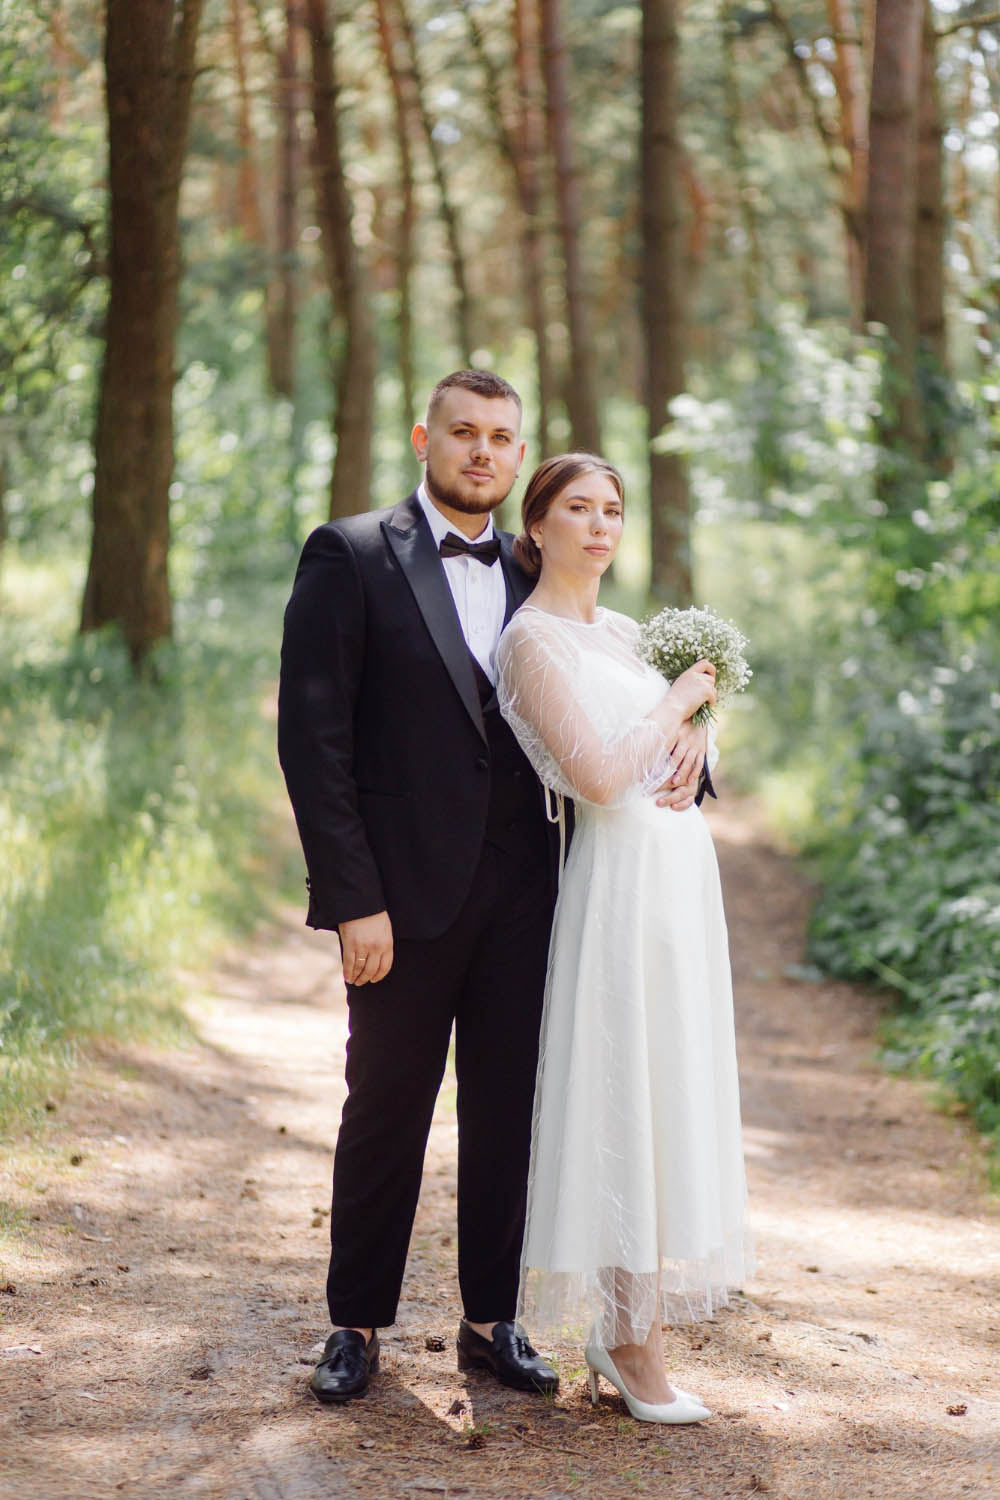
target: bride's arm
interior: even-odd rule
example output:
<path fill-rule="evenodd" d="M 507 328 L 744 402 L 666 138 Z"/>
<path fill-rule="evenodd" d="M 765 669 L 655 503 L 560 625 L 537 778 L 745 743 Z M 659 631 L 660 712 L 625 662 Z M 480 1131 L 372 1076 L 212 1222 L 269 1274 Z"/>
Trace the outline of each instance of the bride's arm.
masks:
<path fill-rule="evenodd" d="M 706 752 L 709 739 L 709 730 L 707 726 L 697 727 L 687 720 L 681 727 L 675 742 L 671 747 L 671 757 L 675 764 L 676 769 L 665 784 L 657 788 L 655 793 L 657 806 L 675 811 L 685 811 L 695 802 L 702 779 L 702 773 L 706 760 Z"/>
<path fill-rule="evenodd" d="M 575 799 L 603 805 L 616 805 L 634 788 L 647 794 L 662 784 L 673 768 L 668 749 L 685 717 L 692 690 L 691 682 L 670 691 L 651 713 L 616 726 L 614 732 L 600 732 L 582 704 L 575 679 L 573 651 L 559 627 L 535 624 L 506 632 L 498 652 L 497 688 L 501 707 L 542 781 Z"/>

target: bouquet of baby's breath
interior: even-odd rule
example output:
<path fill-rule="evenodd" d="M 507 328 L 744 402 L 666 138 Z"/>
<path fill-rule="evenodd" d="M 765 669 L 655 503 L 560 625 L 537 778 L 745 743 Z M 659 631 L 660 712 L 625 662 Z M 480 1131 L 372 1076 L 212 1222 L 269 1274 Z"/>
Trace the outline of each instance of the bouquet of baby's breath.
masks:
<path fill-rule="evenodd" d="M 720 617 L 712 610 L 692 607 L 685 610 L 666 608 L 644 621 L 640 628 L 639 655 L 671 682 L 696 661 L 708 659 L 716 668 L 715 682 L 718 706 L 745 689 L 752 675 L 744 654 L 748 641 L 733 623 Z M 693 724 L 702 725 L 715 717 L 712 706 L 705 704 L 692 717 Z"/>

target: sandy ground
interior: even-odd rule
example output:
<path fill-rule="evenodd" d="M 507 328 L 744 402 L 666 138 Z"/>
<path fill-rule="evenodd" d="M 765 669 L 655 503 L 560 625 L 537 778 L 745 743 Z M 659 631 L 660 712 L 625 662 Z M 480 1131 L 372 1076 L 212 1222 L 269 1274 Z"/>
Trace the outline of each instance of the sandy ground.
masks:
<path fill-rule="evenodd" d="M 808 893 L 796 864 L 770 847 L 746 808 L 721 806 L 710 814 L 722 862 L 734 957 L 748 1157 L 760 1271 L 731 1307 L 707 1324 L 666 1333 L 671 1371 L 716 1412 L 702 1427 L 665 1428 L 633 1423 L 615 1394 L 590 1407 L 579 1348 L 551 1345 L 563 1379 L 557 1400 L 521 1396 L 456 1372 L 453 1337 L 460 1312 L 454 1270 L 455 1133 L 452 1090 L 446 1082 L 435 1121 L 399 1324 L 384 1337 L 383 1371 L 367 1398 L 338 1409 L 317 1406 L 305 1385 L 325 1328 L 324 1292 L 330 1159 L 342 1095 L 344 995 L 331 937 L 303 930 L 299 911 L 230 959 L 190 1000 L 200 1044 L 175 1052 L 120 1046 L 99 1052 L 56 1107 L 43 1137 L 15 1142 L 0 1173 L 0 1199 L 11 1227 L 0 1242 L 0 1494 L 4 1500 L 191 1497 L 201 1500 L 352 1500 L 356 1497 L 668 1497 L 697 1500 L 764 1495 L 780 1500 L 927 1499 L 1000 1495 L 1000 1214 L 985 1189 L 981 1146 L 964 1121 L 933 1112 L 924 1086 L 882 1075 L 872 1060 L 876 1004 L 865 992 L 811 978 L 800 966 Z"/>

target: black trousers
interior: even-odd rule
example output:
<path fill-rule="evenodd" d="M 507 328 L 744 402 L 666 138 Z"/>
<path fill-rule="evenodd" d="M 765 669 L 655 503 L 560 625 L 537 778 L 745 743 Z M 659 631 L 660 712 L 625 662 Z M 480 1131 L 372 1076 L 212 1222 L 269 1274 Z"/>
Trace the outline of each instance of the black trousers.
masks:
<path fill-rule="evenodd" d="M 346 1070 L 348 1088 L 334 1162 L 328 1302 L 332 1323 L 344 1326 L 389 1326 L 395 1319 L 433 1110 L 445 1068 L 453 1021 L 455 1026 L 458 1136 L 458 1267 L 464 1314 L 475 1323 L 515 1317 L 541 1010 L 554 892 L 544 824 L 526 832 L 526 846 L 515 854 L 486 843 L 466 901 L 453 927 L 430 941 L 397 941 L 392 971 L 380 983 L 348 988 L 350 1026 Z"/>

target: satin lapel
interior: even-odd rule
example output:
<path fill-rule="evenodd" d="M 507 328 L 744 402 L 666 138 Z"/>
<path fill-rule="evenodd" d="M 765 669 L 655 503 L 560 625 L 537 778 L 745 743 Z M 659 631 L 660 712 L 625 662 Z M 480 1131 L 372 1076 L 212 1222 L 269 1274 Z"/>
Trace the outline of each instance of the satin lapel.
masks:
<path fill-rule="evenodd" d="M 499 533 L 501 544 L 501 566 L 503 570 L 507 597 L 504 625 L 506 626 L 514 612 L 525 600 L 534 587 L 534 580 L 527 576 L 516 560 L 513 550 L 513 537 L 507 533 Z"/>
<path fill-rule="evenodd" d="M 414 494 L 398 506 L 383 527 L 386 539 L 401 568 L 437 650 L 471 719 L 484 741 L 487 737 L 468 647 L 463 635 L 454 603 L 431 532 Z"/>

